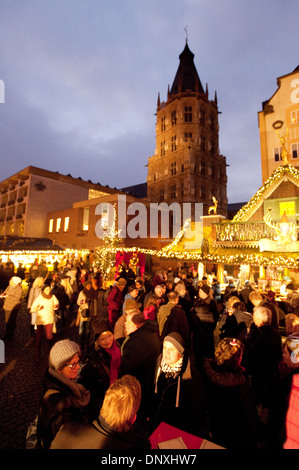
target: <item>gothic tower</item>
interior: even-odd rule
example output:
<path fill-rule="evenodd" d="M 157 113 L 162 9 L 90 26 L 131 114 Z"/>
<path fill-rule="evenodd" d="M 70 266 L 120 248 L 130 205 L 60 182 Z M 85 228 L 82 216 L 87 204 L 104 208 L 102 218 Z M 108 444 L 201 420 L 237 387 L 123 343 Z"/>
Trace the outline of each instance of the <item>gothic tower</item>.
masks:
<path fill-rule="evenodd" d="M 155 154 L 148 159 L 147 195 L 151 202 L 165 202 L 169 204 L 174 202 L 185 203 L 203 203 L 203 212 L 205 216 L 208 212 L 208 208 L 213 205 L 212 196 L 216 197 L 218 204 L 217 213 L 226 216 L 227 210 L 227 191 L 226 158 L 219 153 L 219 132 L 217 94 L 213 100 L 208 99 L 208 86 L 204 90 L 194 63 L 194 55 L 190 50 L 186 41 L 186 45 L 179 57 L 180 61 L 178 69 L 172 85 L 168 90 L 166 102 L 160 102 L 160 94 L 158 95 L 156 129 L 156 145 Z"/>

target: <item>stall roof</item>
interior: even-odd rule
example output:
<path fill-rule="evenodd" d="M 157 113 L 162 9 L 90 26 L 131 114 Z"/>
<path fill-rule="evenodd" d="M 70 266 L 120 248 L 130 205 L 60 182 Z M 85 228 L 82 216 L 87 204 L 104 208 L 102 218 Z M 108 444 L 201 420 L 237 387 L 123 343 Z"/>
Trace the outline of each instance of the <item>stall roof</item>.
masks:
<path fill-rule="evenodd" d="M 64 251 L 64 249 L 57 245 L 53 240 L 46 238 L 21 237 L 11 235 L 7 235 L 5 236 L 0 236 L 0 251 L 29 251 L 27 250 L 34 251 Z"/>

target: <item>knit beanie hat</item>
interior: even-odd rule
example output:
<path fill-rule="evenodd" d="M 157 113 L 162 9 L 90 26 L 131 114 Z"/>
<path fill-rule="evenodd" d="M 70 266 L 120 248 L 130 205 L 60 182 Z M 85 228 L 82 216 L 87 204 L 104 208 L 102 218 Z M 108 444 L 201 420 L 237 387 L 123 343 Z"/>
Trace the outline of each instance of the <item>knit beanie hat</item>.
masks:
<path fill-rule="evenodd" d="M 202 290 L 205 294 L 209 295 L 210 291 L 210 290 L 209 286 L 203 283 L 204 284 L 200 285 L 199 290 Z"/>
<path fill-rule="evenodd" d="M 14 285 L 19 285 L 22 281 L 22 279 L 21 278 L 17 276 L 13 276 L 11 279 Z"/>
<path fill-rule="evenodd" d="M 53 346 L 50 351 L 49 358 L 49 363 L 50 367 L 52 367 L 56 370 L 60 370 L 76 353 L 81 354 L 80 346 L 76 343 L 68 339 L 64 339 L 57 342 Z"/>
<path fill-rule="evenodd" d="M 184 350 L 185 350 L 183 337 L 178 333 L 176 332 L 172 332 L 165 337 L 164 340 L 173 344 L 182 356 L 184 354 Z"/>

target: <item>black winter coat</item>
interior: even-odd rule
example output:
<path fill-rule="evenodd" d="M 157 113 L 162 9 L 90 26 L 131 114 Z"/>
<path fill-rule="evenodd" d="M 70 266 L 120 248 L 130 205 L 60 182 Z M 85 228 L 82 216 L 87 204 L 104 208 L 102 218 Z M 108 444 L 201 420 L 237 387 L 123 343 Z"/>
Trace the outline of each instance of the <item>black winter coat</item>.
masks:
<path fill-rule="evenodd" d="M 212 441 L 228 449 L 250 449 L 257 448 L 258 441 L 262 439 L 262 435 L 263 429 L 258 416 L 257 411 L 249 385 L 246 382 L 244 371 L 240 368 L 235 369 L 217 365 L 216 361 L 212 359 L 205 359 L 204 367 L 208 401 L 208 406 L 211 422 Z"/>

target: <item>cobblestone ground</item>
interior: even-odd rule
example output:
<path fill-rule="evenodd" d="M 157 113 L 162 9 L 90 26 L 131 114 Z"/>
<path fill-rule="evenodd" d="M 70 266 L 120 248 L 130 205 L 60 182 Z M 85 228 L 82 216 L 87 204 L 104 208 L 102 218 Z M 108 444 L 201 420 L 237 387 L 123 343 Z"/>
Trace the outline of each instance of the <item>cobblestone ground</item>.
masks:
<path fill-rule="evenodd" d="M 16 329 L 14 337 L 12 341 L 5 342 L 5 362 L 0 364 L 0 449 L 25 449 L 25 440 L 28 424 L 33 421 L 37 414 L 42 391 L 42 379 L 48 364 L 48 348 L 45 340 L 43 344 L 41 361 L 38 364 L 35 359 L 35 342 L 31 335 L 30 322 L 31 318 L 27 311 L 25 302 L 24 300 L 18 315 Z M 75 340 L 77 339 L 77 329 L 74 325 L 74 319 L 70 317 L 67 320 L 66 328 L 54 336 L 54 340 L 62 339 L 66 337 Z M 0 337 L 2 337 L 4 332 L 4 324 L 3 311 L 0 311 Z"/>

